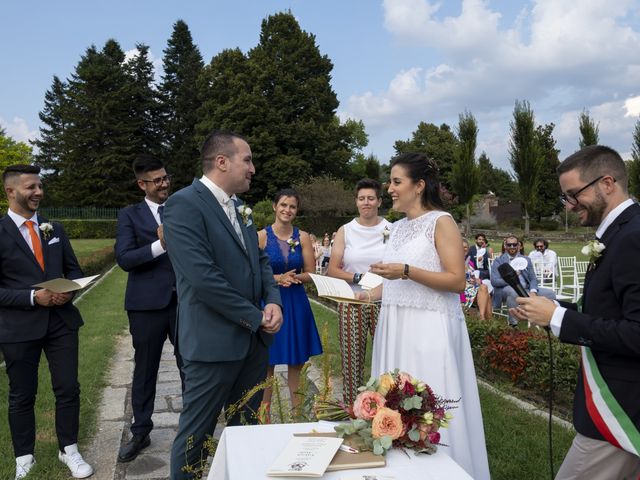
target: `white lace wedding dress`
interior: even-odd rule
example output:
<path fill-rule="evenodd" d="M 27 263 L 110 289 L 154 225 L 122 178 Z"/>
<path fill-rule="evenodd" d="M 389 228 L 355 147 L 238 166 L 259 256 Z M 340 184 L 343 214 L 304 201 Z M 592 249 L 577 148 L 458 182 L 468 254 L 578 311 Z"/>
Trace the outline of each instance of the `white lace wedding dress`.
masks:
<path fill-rule="evenodd" d="M 450 456 L 476 480 L 490 479 L 478 391 L 469 338 L 458 294 L 438 291 L 409 280 L 384 280 L 382 298 L 382 306 L 374 340 L 372 366 L 372 375 L 376 376 L 397 368 L 408 373 L 430 385 L 436 394 L 447 399 L 460 400 L 456 408 L 450 411 L 454 417 L 448 429 L 441 429 L 441 442 L 449 446 L 440 448 Z M 401 263 L 436 272 L 442 271 L 440 259 L 435 248 L 434 237 L 436 222 L 446 212 L 432 211 L 412 220 L 403 219 L 393 224 L 388 245 L 383 259 L 383 263 Z"/>

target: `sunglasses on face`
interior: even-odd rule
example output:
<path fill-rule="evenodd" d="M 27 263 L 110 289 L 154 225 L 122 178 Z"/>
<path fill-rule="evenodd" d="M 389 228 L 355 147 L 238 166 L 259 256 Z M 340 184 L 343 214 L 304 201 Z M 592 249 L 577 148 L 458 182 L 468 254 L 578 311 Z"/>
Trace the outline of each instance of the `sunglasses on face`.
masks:
<path fill-rule="evenodd" d="M 515 248 L 513 247 L 518 247 L 518 243 L 505 243 L 506 247 Z"/>

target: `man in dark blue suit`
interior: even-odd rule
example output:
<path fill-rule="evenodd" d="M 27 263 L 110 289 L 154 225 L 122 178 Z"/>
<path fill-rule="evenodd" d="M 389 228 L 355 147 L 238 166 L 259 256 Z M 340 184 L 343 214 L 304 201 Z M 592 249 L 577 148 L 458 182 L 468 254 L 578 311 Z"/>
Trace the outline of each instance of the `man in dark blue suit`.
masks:
<path fill-rule="evenodd" d="M 6 168 L 3 174 L 3 182 L 9 205 L 7 215 L 0 220 L 0 348 L 4 356 L 10 384 L 8 416 L 16 462 L 16 479 L 23 479 L 34 465 L 35 429 L 34 406 L 38 384 L 38 367 L 43 350 L 47 358 L 56 402 L 55 421 L 59 450 L 59 459 L 68 466 L 74 478 L 84 478 L 93 474 L 93 468 L 84 461 L 77 448 L 80 402 L 80 387 L 78 381 L 78 329 L 83 323 L 80 313 L 72 303 L 73 293 L 58 294 L 46 289 L 34 289 L 33 285 L 49 280 L 64 277 L 70 279 L 82 278 L 83 275 L 64 229 L 59 223 L 49 223 L 37 213 L 43 193 L 39 167 L 28 165 L 14 165 Z"/>
<path fill-rule="evenodd" d="M 281 301 L 267 255 L 259 249 L 256 230 L 236 194 L 247 191 L 255 171 L 250 147 L 242 137 L 231 132 L 217 131 L 209 135 L 202 146 L 203 176 L 175 194 L 166 203 L 164 230 L 168 252 L 176 274 L 179 301 L 178 330 L 178 346 L 184 362 L 185 387 L 178 431 L 171 453 L 171 480 L 194 478 L 194 473 L 185 471 L 186 465 L 198 469 L 201 460 L 207 458 L 203 445 L 207 435 L 212 435 L 221 409 L 234 404 L 249 390 L 265 379 L 268 360 L 268 347 L 282 322 Z M 258 409 L 262 393 L 256 391 L 244 410 L 227 419 L 229 425 L 239 425 L 243 417 L 247 423 L 256 423 L 250 412 Z"/>
<path fill-rule="evenodd" d="M 587 247 L 591 263 L 585 278 L 581 312 L 574 303 L 558 305 L 541 298 L 518 299 L 519 307 L 512 313 L 549 328 L 563 342 L 581 346 L 582 358 L 574 400 L 573 421 L 577 434 L 557 475 L 556 480 L 583 479 L 597 480 L 620 479 L 637 479 L 640 475 L 640 280 L 640 206 L 628 197 L 628 178 L 624 162 L 617 152 L 605 146 L 589 146 L 568 157 L 558 168 L 560 185 L 563 193 L 561 199 L 567 208 L 577 214 L 583 226 L 597 226 L 596 240 Z"/>
<path fill-rule="evenodd" d="M 120 449 L 118 457 L 119 462 L 128 462 L 136 458 L 140 451 L 151 443 L 149 435 L 153 427 L 152 419 L 158 371 L 164 344 L 167 338 L 175 344 L 176 309 L 177 301 L 174 272 L 165 248 L 162 230 L 164 204 L 170 193 L 171 179 L 160 160 L 150 155 L 140 155 L 132 164 L 138 187 L 146 194 L 144 200 L 137 204 L 126 207 L 119 212 L 115 248 L 117 264 L 129 273 L 125 297 L 125 308 L 129 316 L 130 331 L 135 352 L 135 361 L 131 397 L 134 420 L 131 426 L 132 439 Z M 176 352 L 176 360 L 179 370 L 181 365 L 180 354 Z"/>

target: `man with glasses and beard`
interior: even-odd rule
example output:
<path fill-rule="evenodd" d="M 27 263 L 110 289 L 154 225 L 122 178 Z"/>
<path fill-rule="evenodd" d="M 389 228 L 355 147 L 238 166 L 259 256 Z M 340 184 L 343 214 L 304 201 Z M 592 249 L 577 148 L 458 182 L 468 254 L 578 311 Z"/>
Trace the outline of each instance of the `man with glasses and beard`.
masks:
<path fill-rule="evenodd" d="M 556 270 L 557 260 L 557 256 L 556 252 L 548 248 L 550 243 L 544 238 L 538 238 L 533 242 L 534 250 L 530 252 L 529 256 L 533 262 L 538 262 L 542 264 L 545 277 L 551 277 Z"/>
<path fill-rule="evenodd" d="M 518 298 L 519 307 L 511 311 L 515 316 L 549 328 L 563 342 L 581 346 L 582 358 L 574 400 L 573 421 L 577 434 L 555 480 L 582 479 L 598 480 L 611 479 L 637 479 L 640 474 L 640 284 L 638 278 L 640 267 L 640 206 L 628 197 L 628 178 L 624 162 L 617 152 L 605 146 L 589 146 L 571 155 L 558 167 L 559 181 L 563 193 L 561 199 L 567 208 L 577 214 L 582 225 L 597 227 L 595 240 L 589 244 L 590 264 L 584 283 L 584 294 L 579 304 L 565 304 L 561 306 L 542 298 Z"/>
<path fill-rule="evenodd" d="M 537 279 L 531 259 L 521 254 L 519 250 L 519 239 L 515 236 L 507 236 L 504 241 L 505 253 L 503 254 L 494 261 L 491 269 L 491 283 L 494 288 L 494 306 L 499 307 L 504 300 L 510 309 L 517 306 L 516 300 L 517 294 L 515 290 L 505 282 L 499 271 L 499 266 L 505 263 L 509 263 L 517 273 L 521 284 L 531 296 L 539 295 L 551 299 L 555 299 L 555 293 L 550 289 L 538 287 Z M 511 327 L 516 328 L 518 324 L 517 318 L 510 314 L 508 317 L 508 322 Z"/>
<path fill-rule="evenodd" d="M 164 344 L 167 338 L 175 345 L 177 300 L 175 275 L 165 248 L 162 225 L 164 204 L 170 193 L 171 179 L 160 160 L 150 155 L 139 155 L 132 164 L 138 187 L 146 197 L 140 202 L 119 211 L 115 248 L 117 264 L 129 274 L 125 296 L 125 306 L 129 319 L 130 331 L 135 352 L 131 399 L 133 412 L 132 437 L 119 451 L 118 462 L 128 462 L 134 460 L 143 448 L 150 444 L 149 435 L 153 427 L 152 419 L 158 371 Z M 176 362 L 179 370 L 181 366 L 180 355 L 176 351 Z"/>

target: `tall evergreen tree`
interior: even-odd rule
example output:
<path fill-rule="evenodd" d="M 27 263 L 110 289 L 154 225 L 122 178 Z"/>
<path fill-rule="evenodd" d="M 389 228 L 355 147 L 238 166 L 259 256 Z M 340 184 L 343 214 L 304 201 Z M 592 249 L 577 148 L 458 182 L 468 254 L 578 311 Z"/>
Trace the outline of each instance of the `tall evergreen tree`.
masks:
<path fill-rule="evenodd" d="M 457 140 L 449 125 L 443 123 L 439 127 L 431 123 L 420 122 L 417 128 L 412 134 L 411 138 L 405 141 L 399 140 L 395 142 L 394 147 L 396 154 L 411 152 L 419 152 L 424 153 L 436 161 L 439 169 L 440 180 L 447 189 L 451 190 L 451 172 L 454 161 L 454 156 Z"/>
<path fill-rule="evenodd" d="M 599 125 L 591 118 L 588 110 L 583 110 L 579 118 L 579 128 L 581 136 L 579 140 L 579 145 L 580 149 L 592 145 L 597 145 L 599 142 Z"/>
<path fill-rule="evenodd" d="M 338 99 L 330 84 L 333 66 L 331 60 L 320 52 L 313 35 L 301 29 L 294 16 L 289 12 L 281 12 L 263 19 L 259 44 L 248 53 L 253 78 L 252 95 L 254 102 L 261 107 L 261 123 L 255 126 L 249 134 L 258 171 L 254 187 L 257 195 L 271 194 L 276 189 L 311 175 L 333 175 L 341 178 L 348 172 L 347 163 L 352 155 L 349 146 L 349 129 L 341 126 L 336 114 Z"/>
<path fill-rule="evenodd" d="M 68 110 L 68 104 L 67 85 L 56 76 L 54 76 L 51 88 L 45 93 L 44 106 L 43 110 L 38 114 L 42 123 L 39 138 L 32 142 L 38 148 L 38 152 L 35 156 L 35 161 L 43 170 L 43 182 L 47 192 L 45 198 L 48 203 L 55 203 L 55 199 L 60 197 L 61 193 L 58 182 L 66 150 L 64 144 L 64 133 L 69 121 Z"/>
<path fill-rule="evenodd" d="M 475 154 L 477 143 L 478 126 L 475 118 L 470 112 L 466 111 L 459 116 L 458 131 L 458 143 L 455 150 L 454 157 L 454 161 L 451 173 L 451 182 L 453 191 L 458 197 L 459 204 L 465 205 L 466 211 L 466 216 L 465 229 L 466 235 L 470 235 L 470 208 L 474 195 L 478 192 L 479 186 L 479 169 L 476 161 Z"/>
<path fill-rule="evenodd" d="M 636 197 L 636 199 L 640 199 L 640 120 L 638 120 L 635 125 L 633 134 L 632 153 L 632 159 L 628 162 L 629 190 L 630 194 Z"/>
<path fill-rule="evenodd" d="M 147 153 L 155 155 L 161 155 L 162 135 L 160 122 L 161 118 L 161 108 L 158 92 L 154 85 L 154 68 L 149 56 L 149 47 L 144 44 L 136 44 L 137 53 L 125 63 L 125 71 L 129 76 L 130 116 L 134 123 L 134 136 L 132 140 L 136 143 L 136 149 L 141 153 Z"/>
<path fill-rule="evenodd" d="M 203 68 L 203 61 L 199 50 L 193 41 L 189 28 L 183 20 L 178 20 L 175 24 L 163 57 L 164 75 L 159 88 L 162 100 L 163 123 L 163 133 L 165 141 L 165 157 L 168 170 L 173 174 L 173 188 L 177 189 L 190 184 L 199 170 L 199 146 L 195 138 L 195 127 L 198 121 L 197 113 L 200 103 L 198 95 L 197 82 Z"/>
<path fill-rule="evenodd" d="M 525 235 L 529 235 L 530 216 L 538 191 L 543 161 L 543 157 L 536 132 L 534 112 L 527 101 L 516 101 L 513 114 L 513 119 L 510 124 L 511 130 L 511 135 L 509 151 L 511 164 L 517 178 L 519 195 L 524 208 L 525 226 Z"/>
<path fill-rule="evenodd" d="M 44 125 L 42 141 L 36 143 L 40 149 L 38 160 L 52 171 L 48 177 L 53 187 L 54 203 L 78 206 L 120 207 L 134 200 L 137 196 L 135 185 L 131 178 L 130 166 L 135 155 L 152 147 L 153 141 L 147 134 L 149 101 L 144 93 L 152 74 L 145 65 L 149 62 L 144 52 L 136 59 L 126 62 L 123 51 L 115 40 L 109 40 L 100 52 L 92 45 L 84 54 L 66 85 L 54 77 L 54 83 L 45 100 L 45 108 L 41 114 Z"/>
<path fill-rule="evenodd" d="M 556 147 L 556 141 L 553 136 L 553 131 L 556 125 L 551 123 L 543 126 L 539 125 L 536 129 L 536 134 L 542 157 L 542 164 L 538 194 L 530 212 L 533 217 L 540 221 L 541 217 L 549 216 L 563 210 L 559 198 L 561 191 L 557 178 L 556 170 L 560 163 L 558 156 L 560 152 Z"/>

